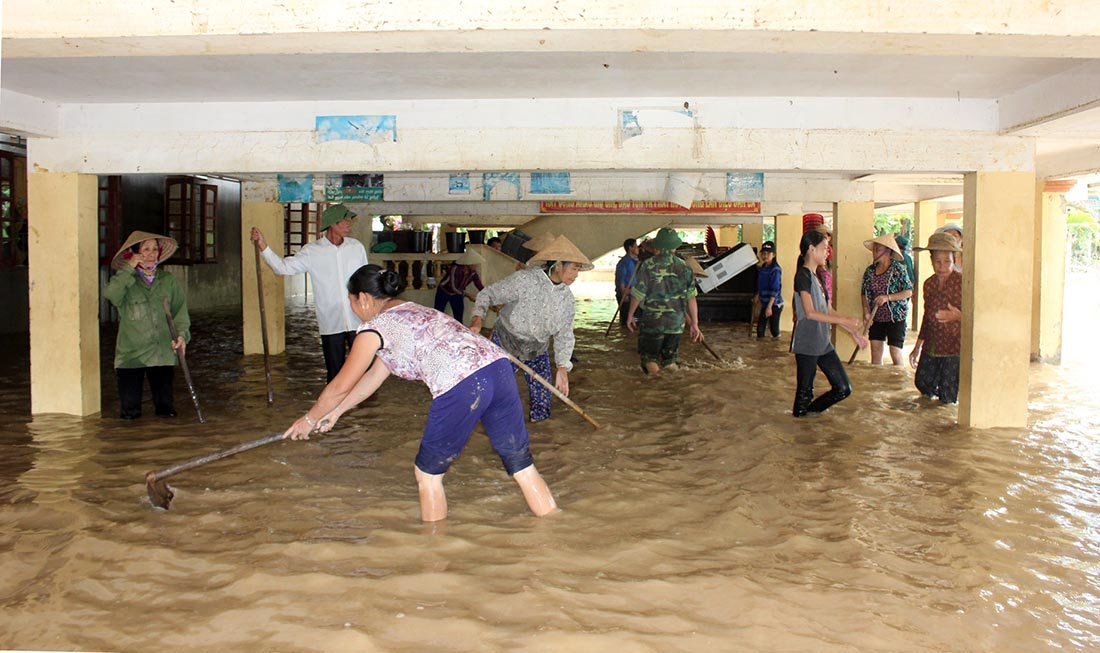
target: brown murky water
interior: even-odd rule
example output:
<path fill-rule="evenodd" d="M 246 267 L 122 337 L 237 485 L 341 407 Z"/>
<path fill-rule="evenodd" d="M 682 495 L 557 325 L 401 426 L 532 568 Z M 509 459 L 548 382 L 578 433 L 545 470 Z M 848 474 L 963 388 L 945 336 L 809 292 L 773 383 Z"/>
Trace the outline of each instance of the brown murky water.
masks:
<path fill-rule="evenodd" d="M 288 319 L 289 355 L 275 359 L 277 406 L 265 407 L 261 358 L 241 359 L 235 315 L 197 315 L 191 358 L 208 425 L 198 425 L 179 381 L 177 420 L 29 418 L 25 341 L 10 342 L 0 370 L 7 382 L 0 396 L 0 648 L 103 650 L 359 651 L 574 650 L 655 651 L 975 651 L 1096 650 L 1100 645 L 1100 443 L 1100 404 L 1084 367 L 1034 367 L 1031 429 L 970 431 L 954 426 L 955 410 L 919 401 L 907 370 L 853 367 L 854 396 L 824 416 L 798 421 L 787 416 L 793 393 L 793 361 L 782 342 L 754 342 L 745 326 L 708 328 L 709 340 L 728 360 L 715 365 L 698 346 L 683 345 L 690 368 L 656 382 L 641 379 L 628 337 L 602 337 L 610 302 L 579 302 L 579 358 L 572 382 L 574 398 L 607 426 L 597 433 L 558 403 L 553 421 L 531 427 L 535 458 L 564 511 L 542 521 L 532 517 L 483 437 L 476 437 L 446 479 L 452 518 L 437 526 L 420 525 L 411 465 L 429 402 L 425 388 L 393 379 L 377 398 L 344 419 L 335 433 L 304 443 L 282 442 L 175 477 L 176 499 L 170 512 L 151 510 L 143 486 L 143 472 L 284 428 L 307 407 L 322 385 L 323 368 L 311 313 L 298 307 Z M 104 404 L 111 416 L 117 411 L 108 363 Z"/>

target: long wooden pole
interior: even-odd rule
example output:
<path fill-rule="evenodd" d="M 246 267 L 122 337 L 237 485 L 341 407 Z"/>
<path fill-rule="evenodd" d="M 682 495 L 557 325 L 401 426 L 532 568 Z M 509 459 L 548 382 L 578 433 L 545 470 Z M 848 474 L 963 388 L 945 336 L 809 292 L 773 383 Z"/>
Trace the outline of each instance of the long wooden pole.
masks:
<path fill-rule="evenodd" d="M 185 380 L 187 386 L 200 423 L 205 424 L 206 421 L 201 409 L 194 387 L 187 362 L 184 350 L 176 350 L 176 351 Z M 162 304 L 173 343 L 179 338 L 179 334 L 170 310 L 169 301 L 167 297 L 162 297 Z"/>
<path fill-rule="evenodd" d="M 596 429 L 600 429 L 601 425 L 553 385 L 522 362 L 512 355 L 505 351 L 505 353 L 512 362 L 530 376 L 540 383 L 572 409 Z"/>
<path fill-rule="evenodd" d="M 268 405 L 272 405 L 274 401 L 274 396 L 270 361 L 268 336 L 265 305 L 260 258 L 261 252 L 259 243 L 254 241 L 255 249 L 254 248 L 256 274 L 261 326 L 264 363 L 267 394 L 266 400 Z"/>

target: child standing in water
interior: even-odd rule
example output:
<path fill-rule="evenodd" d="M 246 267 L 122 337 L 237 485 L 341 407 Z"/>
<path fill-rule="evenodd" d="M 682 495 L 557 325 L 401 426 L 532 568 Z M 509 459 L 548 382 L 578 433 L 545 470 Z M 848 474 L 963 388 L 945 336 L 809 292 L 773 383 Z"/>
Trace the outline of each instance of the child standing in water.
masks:
<path fill-rule="evenodd" d="M 962 276 L 955 268 L 955 255 L 960 249 L 954 238 L 944 232 L 931 235 L 927 247 L 914 249 L 930 251 L 934 274 L 923 284 L 924 311 L 918 338 L 910 356 L 910 364 L 916 369 L 915 384 L 924 397 L 937 398 L 944 404 L 957 403 L 960 365 Z"/>
<path fill-rule="evenodd" d="M 851 385 L 843 366 L 831 342 L 830 324 L 836 324 L 848 332 L 861 349 L 868 347 L 868 341 L 860 332 L 860 320 L 830 313 L 824 290 L 815 272 L 827 260 L 829 245 L 825 234 L 815 230 L 806 232 L 801 239 L 798 266 L 794 279 L 795 298 L 794 307 L 797 320 L 793 338 L 792 349 L 796 356 L 797 370 L 797 385 L 793 411 L 795 417 L 822 412 L 851 394 Z M 815 399 L 813 395 L 815 374 L 819 367 L 831 383 L 831 389 Z"/>
<path fill-rule="evenodd" d="M 763 338 L 767 326 L 770 330 L 773 338 L 778 338 L 780 332 L 779 323 L 783 305 L 781 293 L 781 279 L 782 271 L 776 260 L 776 250 L 774 242 L 765 240 L 760 249 L 761 264 L 758 270 L 757 283 L 758 287 L 757 294 L 760 307 L 760 313 L 757 324 L 757 338 Z"/>

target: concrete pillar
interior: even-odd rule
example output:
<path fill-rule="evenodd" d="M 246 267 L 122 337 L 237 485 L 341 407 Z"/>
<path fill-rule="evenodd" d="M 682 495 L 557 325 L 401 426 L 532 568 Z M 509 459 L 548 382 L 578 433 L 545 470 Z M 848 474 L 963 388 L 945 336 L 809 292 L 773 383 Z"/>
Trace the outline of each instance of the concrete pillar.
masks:
<path fill-rule="evenodd" d="M 1004 427 L 1023 427 L 1027 425 L 1028 379 L 1031 342 L 1031 315 L 1033 267 L 1030 263 L 1034 246 L 1035 178 L 1031 172 L 975 172 L 964 175 L 964 222 L 966 230 L 964 241 L 963 308 L 959 405 L 959 422 L 962 426 L 981 428 Z"/>
<path fill-rule="evenodd" d="M 740 235 L 741 225 L 725 225 L 719 227 L 716 232 L 717 242 L 720 247 L 732 247 L 741 242 Z"/>
<path fill-rule="evenodd" d="M 936 201 L 922 201 L 914 204 L 914 215 L 913 230 L 914 242 L 910 243 L 913 248 L 926 246 L 929 238 L 938 226 L 938 205 Z M 923 298 L 922 293 L 924 282 L 933 275 L 930 255 L 925 252 L 914 251 L 912 255 L 914 259 L 917 278 L 914 284 L 912 305 L 913 309 L 912 329 L 919 330 L 923 314 Z"/>
<path fill-rule="evenodd" d="M 763 242 L 763 222 L 749 223 L 742 225 L 742 241 L 749 244 L 758 251 Z"/>
<path fill-rule="evenodd" d="M 1074 186 L 1075 180 L 1039 182 L 1036 187 L 1035 232 L 1035 250 L 1034 254 L 1031 359 L 1036 361 L 1059 363 L 1061 358 L 1063 311 L 1066 261 L 1067 217 L 1064 207 L 1064 193 Z"/>
<path fill-rule="evenodd" d="M 793 296 L 793 279 L 797 269 L 797 259 L 799 255 L 799 244 L 802 234 L 801 218 L 797 215 L 787 214 L 780 214 L 775 217 L 777 259 L 782 269 L 782 296 L 786 306 L 780 315 L 780 330 L 789 332 L 793 326 L 794 307 L 791 303 Z"/>
<path fill-rule="evenodd" d="M 860 202 L 839 202 L 834 204 L 833 244 L 834 252 L 834 307 L 838 314 L 862 319 L 861 283 L 864 271 L 871 262 L 871 253 L 863 246 L 863 242 L 874 237 L 874 201 Z M 853 345 L 850 337 L 840 329 L 834 329 L 834 343 L 842 359 L 846 360 Z M 869 348 L 858 355 L 857 360 L 870 360 Z"/>
<path fill-rule="evenodd" d="M 263 348 L 255 260 L 255 246 L 250 238 L 251 227 L 256 226 L 262 231 L 269 246 L 279 255 L 283 256 L 285 223 L 284 205 L 277 202 L 244 200 L 241 206 L 241 235 L 242 275 L 241 282 L 244 355 L 263 354 Z M 285 351 L 285 299 L 284 278 L 274 274 L 266 263 L 260 260 L 269 346 L 269 352 L 276 355 Z"/>
<path fill-rule="evenodd" d="M 28 177 L 29 223 L 28 263 L 31 359 L 31 409 L 33 414 L 60 413 L 83 416 L 98 413 L 101 409 L 98 302 L 97 176 L 71 173 L 31 172 Z"/>

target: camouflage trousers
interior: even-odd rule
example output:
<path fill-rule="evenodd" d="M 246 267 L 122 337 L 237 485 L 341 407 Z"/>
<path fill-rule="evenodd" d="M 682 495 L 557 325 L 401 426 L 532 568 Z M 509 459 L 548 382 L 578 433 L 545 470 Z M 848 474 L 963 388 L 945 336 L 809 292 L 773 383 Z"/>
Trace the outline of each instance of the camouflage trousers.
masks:
<path fill-rule="evenodd" d="M 655 362 L 662 368 L 677 362 L 681 337 L 682 333 L 672 333 L 668 334 L 643 330 L 639 332 L 638 341 L 638 350 L 641 360 L 641 366 L 644 372 L 647 362 Z"/>

